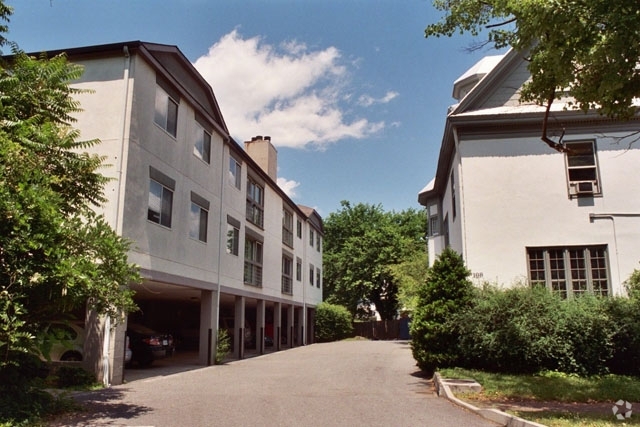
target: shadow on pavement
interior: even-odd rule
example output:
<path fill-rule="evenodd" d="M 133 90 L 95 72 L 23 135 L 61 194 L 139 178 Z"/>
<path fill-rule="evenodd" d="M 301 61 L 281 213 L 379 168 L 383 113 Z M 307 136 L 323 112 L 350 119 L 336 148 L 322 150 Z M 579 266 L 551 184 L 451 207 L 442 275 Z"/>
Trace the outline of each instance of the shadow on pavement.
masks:
<path fill-rule="evenodd" d="M 133 419 L 153 409 L 147 407 L 123 403 L 122 399 L 127 389 L 120 389 L 108 388 L 108 389 L 79 393 L 74 395 L 74 400 L 83 408 L 79 411 L 66 414 L 51 421 L 47 425 L 51 427 L 58 427 L 71 425 L 71 420 L 74 425 L 90 425 L 96 419 L 102 418 L 109 419 L 117 418 L 126 419 Z"/>

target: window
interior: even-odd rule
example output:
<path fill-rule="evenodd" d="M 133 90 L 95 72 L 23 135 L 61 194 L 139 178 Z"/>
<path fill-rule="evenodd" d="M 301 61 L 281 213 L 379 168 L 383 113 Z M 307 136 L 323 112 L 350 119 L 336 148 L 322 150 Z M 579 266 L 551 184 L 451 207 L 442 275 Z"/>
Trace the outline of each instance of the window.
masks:
<path fill-rule="evenodd" d="M 311 263 L 309 266 L 309 281 L 311 286 L 313 286 L 314 282 L 314 274 L 315 269 L 313 265 Z"/>
<path fill-rule="evenodd" d="M 592 293 L 599 296 L 607 296 L 609 292 L 608 265 L 607 246 L 603 246 L 541 248 L 527 248 L 529 271 L 529 278 L 532 285 L 542 285 L 565 298 L 586 293 Z"/>
<path fill-rule="evenodd" d="M 191 203 L 189 219 L 189 236 L 202 242 L 207 242 L 207 232 L 208 218 L 209 202 L 205 199 L 192 192 L 191 195 Z"/>
<path fill-rule="evenodd" d="M 300 240 L 302 237 L 302 222 L 299 220 L 297 220 L 297 236 Z"/>
<path fill-rule="evenodd" d="M 316 269 L 316 287 L 319 288 L 321 287 L 321 271 L 320 269 Z"/>
<path fill-rule="evenodd" d="M 256 240 L 251 237 L 247 236 L 245 240 L 245 249 L 244 272 L 244 283 L 251 286 L 262 287 L 262 261 L 263 255 L 262 246 L 262 242 Z"/>
<path fill-rule="evenodd" d="M 148 208 L 148 220 L 166 227 L 171 228 L 173 192 L 175 188 L 175 181 L 155 169 L 150 167 L 150 182 Z"/>
<path fill-rule="evenodd" d="M 309 243 L 311 247 L 314 247 L 314 230 L 310 228 L 309 231 Z"/>
<path fill-rule="evenodd" d="M 457 212 L 456 205 L 456 198 L 455 187 L 454 174 L 452 171 L 450 180 L 451 188 L 452 209 L 452 220 L 455 220 Z"/>
<path fill-rule="evenodd" d="M 292 285 L 293 263 L 293 259 L 286 255 L 283 255 L 282 260 L 282 276 L 281 289 L 282 293 L 292 295 Z"/>
<path fill-rule="evenodd" d="M 208 164 L 210 163 L 211 143 L 211 134 L 206 131 L 199 123 L 196 123 L 195 139 L 194 148 L 194 155 L 202 160 Z"/>
<path fill-rule="evenodd" d="M 234 157 L 230 156 L 229 165 L 229 176 L 231 184 L 237 188 L 237 189 L 241 189 L 241 165 Z"/>
<path fill-rule="evenodd" d="M 164 88 L 157 84 L 156 88 L 155 109 L 154 122 L 167 132 L 174 137 L 176 137 L 177 129 L 178 103 L 178 98 L 177 93 L 173 93 L 172 97 L 168 92 L 168 86 L 163 84 Z"/>
<path fill-rule="evenodd" d="M 589 196 L 601 193 L 599 184 L 597 162 L 595 149 L 595 145 L 593 141 L 583 141 L 579 142 L 566 142 L 567 149 L 566 156 L 567 173 L 569 189 L 569 194 L 574 197 Z"/>
<path fill-rule="evenodd" d="M 321 241 L 321 237 L 319 233 L 317 233 L 316 238 L 316 249 L 319 253 L 321 250 L 321 245 L 322 245 Z"/>
<path fill-rule="evenodd" d="M 296 280 L 298 281 L 302 281 L 302 259 L 298 257 L 296 260 Z"/>
<path fill-rule="evenodd" d="M 262 228 L 264 220 L 264 189 L 253 180 L 249 178 L 247 186 L 246 211 L 246 219 L 252 223 Z"/>
<path fill-rule="evenodd" d="M 289 211 L 283 208 L 282 231 L 282 239 L 283 243 L 292 248 L 293 248 L 293 214 Z"/>
<path fill-rule="evenodd" d="M 233 255 L 238 256 L 239 254 L 240 223 L 240 222 L 231 216 L 227 216 L 227 240 L 226 249 L 227 253 Z"/>
<path fill-rule="evenodd" d="M 431 237 L 436 236 L 440 234 L 440 225 L 438 213 L 438 204 L 432 204 L 427 207 L 428 223 L 428 236 Z"/>

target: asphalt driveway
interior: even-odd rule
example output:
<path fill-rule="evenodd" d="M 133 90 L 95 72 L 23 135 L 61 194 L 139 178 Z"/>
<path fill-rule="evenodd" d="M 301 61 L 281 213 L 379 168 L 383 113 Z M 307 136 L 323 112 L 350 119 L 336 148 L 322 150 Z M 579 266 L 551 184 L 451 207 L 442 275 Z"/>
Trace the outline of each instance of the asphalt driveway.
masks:
<path fill-rule="evenodd" d="M 135 381 L 108 389 L 83 394 L 77 397 L 86 407 L 87 411 L 52 422 L 51 426 L 85 425 L 100 426 L 348 426 L 493 426 L 496 425 L 435 395 L 431 383 L 420 377 L 406 342 L 390 341 L 344 341 L 335 343 L 317 344 L 211 367 Z"/>

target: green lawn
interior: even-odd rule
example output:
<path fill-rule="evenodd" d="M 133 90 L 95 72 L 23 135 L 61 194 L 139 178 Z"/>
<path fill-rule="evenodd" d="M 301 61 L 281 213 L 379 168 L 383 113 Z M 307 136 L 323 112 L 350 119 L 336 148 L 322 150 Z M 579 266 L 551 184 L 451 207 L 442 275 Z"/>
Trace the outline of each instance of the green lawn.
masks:
<path fill-rule="evenodd" d="M 535 375 L 520 375 L 498 374 L 481 371 L 455 368 L 439 370 L 443 378 L 473 378 L 483 386 L 483 392 L 475 394 L 464 394 L 463 399 L 472 402 L 499 402 L 527 400 L 550 402 L 576 403 L 575 411 L 561 412 L 512 412 L 517 416 L 554 427 L 577 426 L 590 426 L 597 427 L 635 425 L 640 425 L 640 378 L 612 375 L 585 378 L 554 372 L 548 372 Z M 578 409 L 586 407 L 578 403 L 594 404 L 600 402 L 615 404 L 618 399 L 635 403 L 637 415 L 621 421 L 616 419 L 611 411 L 606 409 L 596 413 Z"/>

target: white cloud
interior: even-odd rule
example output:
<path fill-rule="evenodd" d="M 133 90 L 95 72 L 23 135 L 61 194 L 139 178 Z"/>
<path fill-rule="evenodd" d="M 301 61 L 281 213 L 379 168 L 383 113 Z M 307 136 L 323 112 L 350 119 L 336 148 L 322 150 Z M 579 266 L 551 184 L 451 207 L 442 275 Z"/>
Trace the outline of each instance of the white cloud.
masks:
<path fill-rule="evenodd" d="M 358 103 L 362 106 L 367 107 L 371 106 L 375 104 L 385 104 L 396 98 L 399 94 L 393 91 L 388 91 L 383 98 L 375 98 L 369 95 L 363 95 L 359 97 Z"/>
<path fill-rule="evenodd" d="M 296 198 L 298 194 L 297 194 L 296 190 L 300 183 L 293 180 L 286 180 L 288 179 L 278 177 L 277 182 L 278 186 L 283 190 L 288 197 L 292 199 Z"/>
<path fill-rule="evenodd" d="M 274 145 L 298 148 L 312 146 L 323 150 L 327 145 L 346 138 L 360 139 L 380 131 L 385 127 L 385 122 L 372 122 L 365 117 L 353 117 L 345 111 L 351 111 L 350 67 L 354 65 L 342 60 L 340 51 L 333 46 L 320 50 L 311 50 L 305 44 L 295 41 L 285 41 L 278 47 L 265 43 L 261 37 L 243 38 L 235 29 L 210 47 L 208 53 L 195 61 L 194 65 L 207 81 L 211 84 L 230 132 L 241 142 L 255 135 L 271 135 Z M 398 95 L 394 92 L 388 92 L 382 99 L 371 98 L 374 103 L 388 102 Z"/>

